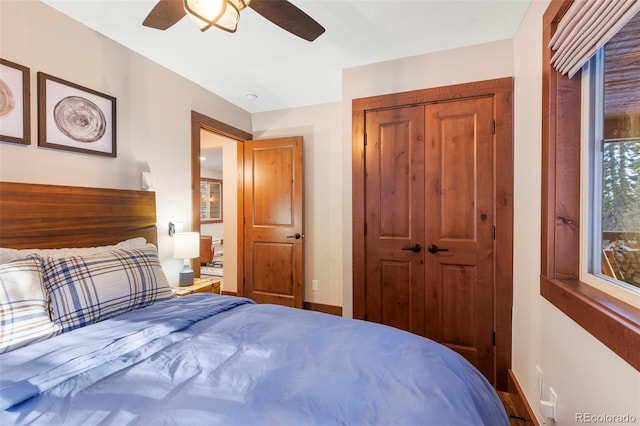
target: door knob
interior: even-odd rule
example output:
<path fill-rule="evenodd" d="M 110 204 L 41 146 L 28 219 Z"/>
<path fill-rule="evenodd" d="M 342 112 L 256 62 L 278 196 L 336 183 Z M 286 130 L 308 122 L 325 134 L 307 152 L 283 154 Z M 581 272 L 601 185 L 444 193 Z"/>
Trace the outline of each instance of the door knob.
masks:
<path fill-rule="evenodd" d="M 303 236 L 299 233 L 295 233 L 294 235 L 290 235 L 285 238 L 293 238 L 297 240 L 298 239 L 302 238 Z"/>
<path fill-rule="evenodd" d="M 427 249 L 430 253 L 434 253 L 442 251 L 450 251 L 447 249 L 442 249 L 438 248 L 438 246 L 434 244 L 431 244 Z"/>
<path fill-rule="evenodd" d="M 422 248 L 421 248 L 420 244 L 416 243 L 414 246 L 406 248 L 401 249 L 407 251 L 412 251 L 416 253 L 418 253 L 420 252 Z"/>

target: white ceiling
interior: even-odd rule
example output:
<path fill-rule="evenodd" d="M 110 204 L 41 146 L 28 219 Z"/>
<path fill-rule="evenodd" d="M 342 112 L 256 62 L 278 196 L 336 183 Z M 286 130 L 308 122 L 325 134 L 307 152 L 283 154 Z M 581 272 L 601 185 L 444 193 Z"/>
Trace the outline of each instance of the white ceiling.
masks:
<path fill-rule="evenodd" d="M 170 69 L 251 113 L 338 101 L 341 97 L 341 72 L 346 68 L 409 56 L 504 39 L 513 37 L 531 0 L 292 0 L 293 3 L 325 27 L 326 32 L 313 42 L 307 42 L 277 27 L 249 8 L 243 10 L 236 34 L 213 30 L 203 33 L 186 17 L 165 32 L 142 26 L 142 22 L 155 4 L 155 0 L 43 0 L 44 2 L 121 44 Z M 248 100 L 246 94 L 257 94 L 257 100 Z"/>

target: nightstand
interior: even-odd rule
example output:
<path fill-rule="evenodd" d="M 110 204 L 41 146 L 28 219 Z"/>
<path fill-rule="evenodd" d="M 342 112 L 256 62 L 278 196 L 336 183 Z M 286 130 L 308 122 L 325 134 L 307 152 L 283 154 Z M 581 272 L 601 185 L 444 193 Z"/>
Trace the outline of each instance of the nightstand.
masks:
<path fill-rule="evenodd" d="M 210 293 L 221 294 L 220 285 L 220 281 L 212 278 L 194 278 L 194 284 L 189 286 L 184 286 L 172 285 L 172 289 L 174 293 L 178 296 L 184 296 L 195 293 L 205 292 Z"/>

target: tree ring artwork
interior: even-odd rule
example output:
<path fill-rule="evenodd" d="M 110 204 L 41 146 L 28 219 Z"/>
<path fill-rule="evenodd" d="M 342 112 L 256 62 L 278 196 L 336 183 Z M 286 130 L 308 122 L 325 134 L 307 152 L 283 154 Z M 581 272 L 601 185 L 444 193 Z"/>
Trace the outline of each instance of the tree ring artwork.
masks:
<path fill-rule="evenodd" d="M 97 105 L 89 100 L 79 96 L 69 96 L 60 100 L 54 108 L 53 117 L 57 128 L 65 135 L 75 141 L 86 143 L 92 143 L 98 141 L 104 136 L 107 126 L 105 115 Z"/>
<path fill-rule="evenodd" d="M 116 157 L 116 98 L 82 86 L 42 73 L 38 73 L 39 102 L 38 107 L 39 113 L 44 117 L 42 126 L 39 133 L 39 146 L 105 156 Z"/>
<path fill-rule="evenodd" d="M 15 100 L 13 92 L 9 86 L 4 80 L 0 79 L 0 117 L 6 116 L 10 113 L 15 109 Z"/>
<path fill-rule="evenodd" d="M 0 140 L 6 142 L 12 142 L 24 144 L 29 144 L 29 101 L 28 96 L 29 90 L 28 83 L 29 69 L 22 66 L 0 58 Z"/>

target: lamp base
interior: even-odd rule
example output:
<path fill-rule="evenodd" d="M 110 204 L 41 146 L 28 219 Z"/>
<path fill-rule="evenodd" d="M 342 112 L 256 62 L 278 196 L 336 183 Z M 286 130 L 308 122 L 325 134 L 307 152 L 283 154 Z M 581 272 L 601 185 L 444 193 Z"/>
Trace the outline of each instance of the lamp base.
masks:
<path fill-rule="evenodd" d="M 188 270 L 183 269 L 179 274 L 179 286 L 188 286 L 193 285 L 194 281 L 194 271 L 189 268 L 190 270 L 186 271 Z"/>

